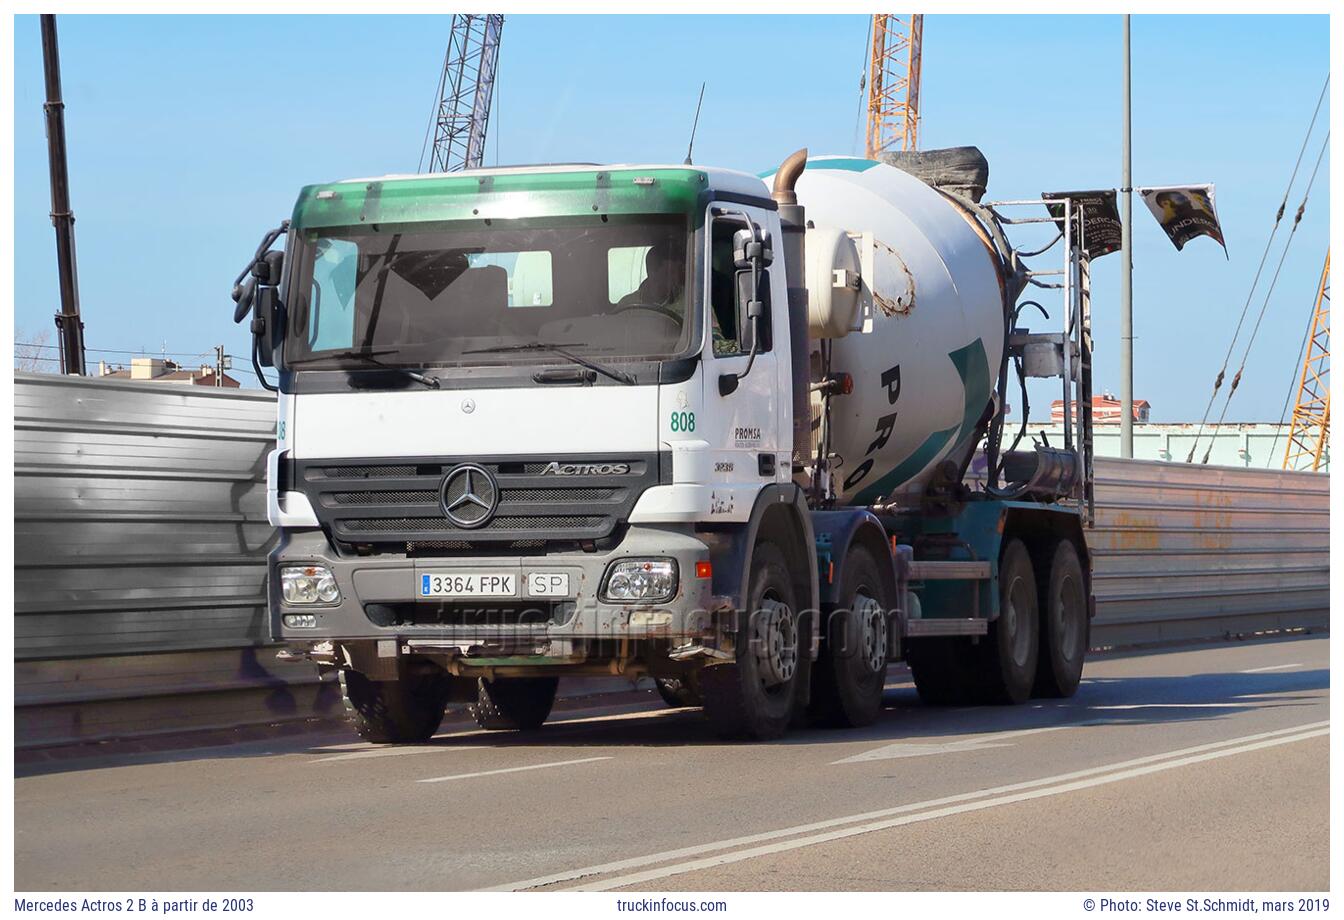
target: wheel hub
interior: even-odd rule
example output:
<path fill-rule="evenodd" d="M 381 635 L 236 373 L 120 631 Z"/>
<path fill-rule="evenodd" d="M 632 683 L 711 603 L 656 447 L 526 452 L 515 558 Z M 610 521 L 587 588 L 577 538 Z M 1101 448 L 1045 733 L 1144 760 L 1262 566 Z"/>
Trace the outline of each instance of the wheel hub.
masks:
<path fill-rule="evenodd" d="M 758 671 L 764 686 L 769 687 L 785 683 L 791 679 L 797 667 L 798 655 L 797 631 L 795 618 L 787 605 L 771 599 L 765 599 L 754 618 L 755 622 L 753 649 Z"/>
<path fill-rule="evenodd" d="M 859 624 L 860 650 L 870 672 L 877 673 L 885 666 L 888 641 L 888 621 L 877 600 L 860 592 L 855 595 L 855 615 Z"/>

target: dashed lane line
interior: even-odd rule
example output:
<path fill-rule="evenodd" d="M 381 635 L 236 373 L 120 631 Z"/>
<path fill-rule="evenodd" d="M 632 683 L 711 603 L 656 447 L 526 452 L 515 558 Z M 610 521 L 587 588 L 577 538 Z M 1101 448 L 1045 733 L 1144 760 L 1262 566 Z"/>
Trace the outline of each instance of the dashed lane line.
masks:
<path fill-rule="evenodd" d="M 610 755 L 594 757 L 505 768 L 422 779 L 418 780 L 419 783 L 434 783 L 534 770 L 555 767 L 588 763 L 613 759 Z"/>

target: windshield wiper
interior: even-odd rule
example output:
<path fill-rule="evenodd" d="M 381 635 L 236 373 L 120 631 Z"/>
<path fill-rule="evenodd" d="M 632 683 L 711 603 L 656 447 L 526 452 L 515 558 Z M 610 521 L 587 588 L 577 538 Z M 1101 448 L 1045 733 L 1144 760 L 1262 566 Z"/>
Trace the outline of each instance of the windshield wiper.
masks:
<path fill-rule="evenodd" d="M 578 345 L 583 343 L 548 344 L 538 341 L 534 342 L 500 346 L 466 351 L 462 354 L 507 353 L 514 352 L 545 351 L 553 353 L 575 364 L 627 385 L 635 385 L 637 381 L 634 377 L 622 371 L 608 367 L 566 350 L 566 346 Z"/>
<path fill-rule="evenodd" d="M 350 350 L 328 354 L 317 355 L 291 362 L 291 364 L 300 364 L 320 360 L 360 360 L 377 367 L 393 371 L 433 389 L 441 388 L 438 379 L 408 368 L 390 365 L 378 359 L 378 355 L 394 353 L 398 349 L 380 349 L 378 350 Z"/>

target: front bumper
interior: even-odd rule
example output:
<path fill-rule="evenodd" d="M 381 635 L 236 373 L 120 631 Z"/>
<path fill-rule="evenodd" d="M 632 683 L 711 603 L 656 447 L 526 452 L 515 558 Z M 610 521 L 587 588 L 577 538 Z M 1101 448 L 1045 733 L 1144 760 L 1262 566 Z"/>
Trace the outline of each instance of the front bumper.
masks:
<path fill-rule="evenodd" d="M 338 557 L 320 530 L 285 530 L 269 561 L 270 635 L 278 641 L 293 643 L 357 640 L 396 640 L 398 644 L 466 654 L 510 653 L 571 655 L 578 651 L 573 640 L 668 639 L 674 645 L 713 635 L 715 601 L 711 594 L 711 578 L 696 576 L 697 564 L 711 558 L 707 546 L 690 533 L 671 527 L 632 525 L 619 546 L 608 552 L 576 552 L 534 556 L 409 557 L 392 554 L 361 557 Z M 665 557 L 675 559 L 679 570 L 678 590 L 668 602 L 649 605 L 610 604 L 599 600 L 598 593 L 609 563 L 629 557 Z M 418 586 L 424 573 L 498 573 L 515 575 L 519 598 L 420 599 Z M 286 605 L 279 594 L 279 566 L 313 563 L 330 567 L 341 590 L 342 601 L 336 606 Z M 562 597 L 528 597 L 529 575 L 568 574 L 569 593 Z M 315 627 L 288 627 L 283 621 L 286 614 L 312 614 Z"/>

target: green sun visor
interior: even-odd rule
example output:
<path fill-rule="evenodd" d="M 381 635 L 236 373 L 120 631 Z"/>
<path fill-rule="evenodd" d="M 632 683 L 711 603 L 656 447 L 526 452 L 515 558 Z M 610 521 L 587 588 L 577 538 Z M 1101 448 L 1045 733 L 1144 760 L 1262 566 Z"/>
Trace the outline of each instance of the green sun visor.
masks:
<path fill-rule="evenodd" d="M 706 174 L 694 169 L 591 169 L 571 171 L 441 175 L 313 185 L 303 189 L 295 206 L 291 223 L 299 230 L 357 226 L 362 223 L 406 223 L 496 219 L 501 220 L 604 214 L 694 213 L 708 187 Z"/>

